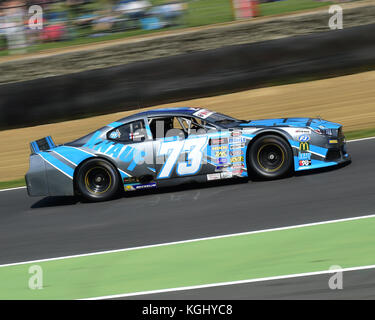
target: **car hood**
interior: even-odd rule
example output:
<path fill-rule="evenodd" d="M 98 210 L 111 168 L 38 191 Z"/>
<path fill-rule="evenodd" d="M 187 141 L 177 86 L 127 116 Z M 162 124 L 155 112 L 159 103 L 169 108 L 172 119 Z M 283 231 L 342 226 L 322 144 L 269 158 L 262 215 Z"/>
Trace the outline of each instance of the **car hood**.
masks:
<path fill-rule="evenodd" d="M 312 118 L 275 118 L 277 119 L 272 119 L 252 120 L 246 123 L 241 123 L 239 127 L 270 127 L 279 126 L 300 127 L 309 127 L 313 129 L 337 129 L 341 127 L 341 125 L 333 122 L 327 121 L 322 119 Z"/>

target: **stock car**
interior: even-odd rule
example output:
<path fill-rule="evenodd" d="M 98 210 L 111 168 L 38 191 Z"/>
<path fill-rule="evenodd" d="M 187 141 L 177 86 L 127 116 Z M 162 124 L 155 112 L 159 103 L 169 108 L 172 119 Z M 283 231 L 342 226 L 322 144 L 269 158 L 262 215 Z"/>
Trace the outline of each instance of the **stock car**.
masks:
<path fill-rule="evenodd" d="M 50 136 L 31 142 L 30 167 L 25 177 L 29 196 L 51 196 L 78 195 L 91 201 L 102 201 L 112 198 L 119 190 L 130 191 L 156 188 L 190 182 L 203 182 L 240 177 L 257 177 L 263 179 L 276 179 L 295 172 L 333 166 L 351 161 L 346 149 L 345 138 L 343 134 L 342 125 L 316 118 L 288 118 L 257 120 L 239 120 L 226 115 L 201 108 L 170 108 L 153 110 L 138 113 L 109 124 L 74 141 L 56 146 Z"/>

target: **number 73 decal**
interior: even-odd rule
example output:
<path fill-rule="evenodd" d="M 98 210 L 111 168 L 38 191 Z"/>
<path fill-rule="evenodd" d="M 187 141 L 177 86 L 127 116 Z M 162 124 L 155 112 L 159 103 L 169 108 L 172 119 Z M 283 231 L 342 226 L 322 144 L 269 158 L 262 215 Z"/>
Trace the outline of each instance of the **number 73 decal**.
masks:
<path fill-rule="evenodd" d="M 187 159 L 183 162 L 178 162 L 176 170 L 177 174 L 180 176 L 196 174 L 200 170 L 202 162 L 203 156 L 203 150 L 207 143 L 208 138 L 204 135 L 203 137 L 191 138 L 184 140 L 171 141 L 167 142 L 162 142 L 159 149 L 158 156 L 166 155 L 167 157 L 161 170 L 158 176 L 158 179 L 169 178 L 176 163 L 181 153 L 187 153 Z"/>

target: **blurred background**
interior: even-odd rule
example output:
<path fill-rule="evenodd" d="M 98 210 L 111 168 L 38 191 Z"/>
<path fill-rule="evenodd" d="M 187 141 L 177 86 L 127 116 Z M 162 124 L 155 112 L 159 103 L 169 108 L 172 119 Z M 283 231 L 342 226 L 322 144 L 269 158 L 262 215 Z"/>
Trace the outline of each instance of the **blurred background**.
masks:
<path fill-rule="evenodd" d="M 29 168 L 30 142 L 48 136 L 57 144 L 67 143 L 121 118 L 152 108 L 177 107 L 201 107 L 242 119 L 290 118 L 299 117 L 320 118 L 342 124 L 348 140 L 375 136 L 375 0 L 341 1 L 297 0 L 262 1 L 250 0 L 31 0 L 0 0 L 0 189 L 21 188 L 0 193 L 0 263 L 10 263 L 191 239 L 367 215 L 374 212 L 374 139 L 348 144 L 353 163 L 348 167 L 270 182 L 238 183 L 217 188 L 173 188 L 150 195 L 142 194 L 117 199 L 110 203 L 87 204 L 74 197 L 29 198 L 26 194 L 24 176 Z M 121 253 L 105 254 L 103 260 L 96 257 L 45 262 L 46 283 L 44 290 L 29 290 L 27 286 L 28 264 L 0 268 L 0 298 L 33 299 L 69 299 L 244 279 L 327 270 L 332 264 L 347 267 L 374 265 L 374 218 L 336 224 L 285 231 L 256 235 L 254 243 L 243 236 L 213 243 L 193 242 L 193 246 L 163 247 Z M 326 276 L 323 288 L 317 288 L 315 279 L 292 286 L 270 284 L 271 298 L 309 298 L 308 293 L 324 298 L 324 289 L 336 298 L 340 290 L 329 290 Z M 373 274 L 364 273 L 345 283 L 342 297 L 374 298 Z M 329 11 L 335 3 L 342 7 L 343 29 L 330 28 L 329 23 L 339 25 L 340 11 Z M 32 7 L 42 9 L 42 29 L 34 28 L 36 17 Z M 247 295 L 245 287 L 239 291 L 242 300 Z M 253 290 L 261 296 L 263 290 Z"/>
<path fill-rule="evenodd" d="M 342 1 L 294 0 L 178 0 L 53 0 L 1 0 L 0 5 L 0 150 L 0 186 L 24 185 L 24 175 L 28 168 L 29 142 L 51 134 L 57 144 L 70 141 L 106 124 L 145 108 L 179 106 L 204 107 L 243 119 L 286 117 L 320 117 L 344 124 L 348 137 L 361 137 L 375 134 L 375 76 L 374 72 L 375 64 L 375 0 Z M 343 10 L 343 30 L 331 30 L 328 25 L 333 16 L 329 11 L 330 5 L 340 4 Z M 35 28 L 35 13 L 33 5 L 42 9 L 42 29 Z"/>
<path fill-rule="evenodd" d="M 83 0 L 1 0 L 0 5 L 0 55 L 6 55 L 11 51 L 21 53 L 46 49 L 106 40 L 111 40 L 165 30 L 188 27 L 193 27 L 226 22 L 260 16 L 265 16 L 315 8 L 329 4 L 334 1 L 309 0 L 184 0 Z M 28 26 L 32 13 L 29 13 L 29 8 L 34 5 L 39 5 L 43 11 L 43 29 L 32 29 Z"/>

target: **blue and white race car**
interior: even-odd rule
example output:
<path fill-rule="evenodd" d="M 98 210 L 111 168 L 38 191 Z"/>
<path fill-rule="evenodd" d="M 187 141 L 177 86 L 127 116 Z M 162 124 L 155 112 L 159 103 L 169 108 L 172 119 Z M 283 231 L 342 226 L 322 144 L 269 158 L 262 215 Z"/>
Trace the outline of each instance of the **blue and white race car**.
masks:
<path fill-rule="evenodd" d="M 258 120 L 239 120 L 223 114 L 200 108 L 171 108 L 154 110 L 138 113 L 109 124 L 75 141 L 56 146 L 50 136 L 31 142 L 30 168 L 26 175 L 27 190 L 30 196 L 42 196 L 79 195 L 91 201 L 100 201 L 110 199 L 120 190 L 129 191 L 156 188 L 189 182 L 203 182 L 215 180 L 255 176 L 265 179 L 275 179 L 294 172 L 333 166 L 350 161 L 350 157 L 346 151 L 345 140 L 340 124 L 313 118 L 289 118 Z"/>

